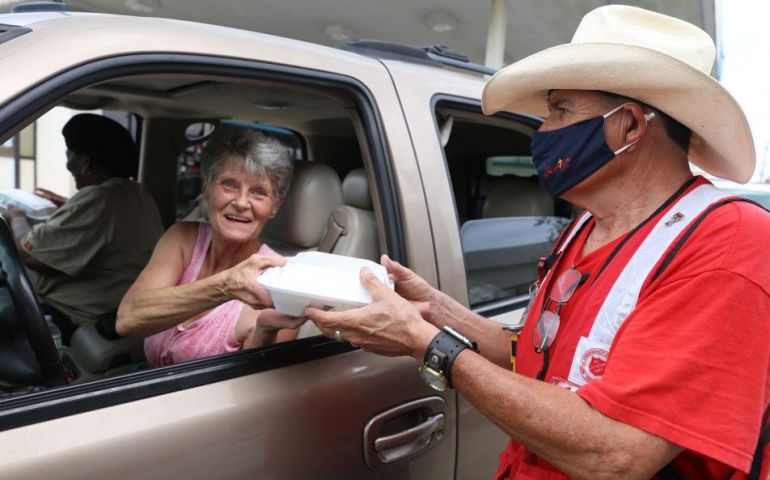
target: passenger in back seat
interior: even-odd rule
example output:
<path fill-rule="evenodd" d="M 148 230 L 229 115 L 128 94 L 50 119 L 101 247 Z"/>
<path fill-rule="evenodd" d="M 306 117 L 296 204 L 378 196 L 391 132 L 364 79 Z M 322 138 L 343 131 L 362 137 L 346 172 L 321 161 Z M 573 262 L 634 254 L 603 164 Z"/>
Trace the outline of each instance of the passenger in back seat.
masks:
<path fill-rule="evenodd" d="M 208 223 L 181 222 L 171 227 L 158 244 L 149 263 L 124 298 L 118 311 L 117 330 L 119 334 L 145 337 L 145 354 L 151 366 L 166 365 L 241 349 L 266 345 L 295 338 L 304 318 L 293 318 L 259 306 L 268 303 L 255 295 L 256 276 L 268 266 L 284 264 L 284 260 L 259 238 L 267 221 L 274 217 L 285 198 L 291 182 L 293 163 L 288 147 L 276 139 L 254 130 L 222 126 L 208 141 L 203 151 L 204 209 L 208 217 Z"/>

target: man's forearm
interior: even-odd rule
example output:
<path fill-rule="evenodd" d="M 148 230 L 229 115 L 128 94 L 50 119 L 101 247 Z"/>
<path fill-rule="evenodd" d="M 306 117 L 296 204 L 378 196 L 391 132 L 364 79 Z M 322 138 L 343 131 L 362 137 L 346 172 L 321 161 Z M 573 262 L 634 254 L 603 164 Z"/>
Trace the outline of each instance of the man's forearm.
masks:
<path fill-rule="evenodd" d="M 504 368 L 510 367 L 510 351 L 509 334 L 503 330 L 501 325 L 471 311 L 463 305 L 444 293 L 437 290 L 434 293 L 434 301 L 431 302 L 430 321 L 439 328 L 447 325 L 457 330 L 478 343 L 482 355 L 490 361 Z"/>
<path fill-rule="evenodd" d="M 476 354 L 466 350 L 459 355 L 452 368 L 452 381 L 455 387 L 465 397 L 485 416 L 491 420 L 510 436 L 573 478 L 603 479 L 607 478 L 642 479 L 649 478 L 680 452 L 681 448 L 660 438 L 602 415 L 576 394 L 556 386 L 492 367 Z"/>
<path fill-rule="evenodd" d="M 27 251 L 22 244 L 22 240 L 33 228 L 26 217 L 22 215 L 13 215 L 8 221 L 16 247 L 23 262 L 28 268 L 39 271 L 46 272 L 58 272 L 58 270 L 54 269 L 33 257 Z"/>

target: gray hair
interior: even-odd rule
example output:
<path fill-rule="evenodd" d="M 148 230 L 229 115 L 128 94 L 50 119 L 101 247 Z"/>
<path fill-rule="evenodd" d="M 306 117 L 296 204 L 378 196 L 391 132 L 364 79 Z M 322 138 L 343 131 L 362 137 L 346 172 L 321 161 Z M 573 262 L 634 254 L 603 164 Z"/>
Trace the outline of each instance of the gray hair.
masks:
<path fill-rule="evenodd" d="M 278 139 L 253 129 L 229 126 L 220 126 L 208 140 L 202 152 L 201 174 L 207 186 L 211 186 L 219 173 L 224 162 L 232 156 L 237 156 L 243 158 L 243 166 L 248 174 L 269 179 L 278 198 L 286 197 L 290 187 L 293 169 L 292 155 L 288 146 Z"/>

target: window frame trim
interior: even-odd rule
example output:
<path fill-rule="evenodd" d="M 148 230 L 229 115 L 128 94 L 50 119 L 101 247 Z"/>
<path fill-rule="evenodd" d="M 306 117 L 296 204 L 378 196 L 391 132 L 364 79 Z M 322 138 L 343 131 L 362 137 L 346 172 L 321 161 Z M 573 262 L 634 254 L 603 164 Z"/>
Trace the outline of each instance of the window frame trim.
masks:
<path fill-rule="evenodd" d="M 450 94 L 440 93 L 432 96 L 430 106 L 437 133 L 436 137 L 440 140 L 439 124 L 437 114 L 437 109 L 444 106 L 484 116 L 480 100 Z M 529 295 L 516 295 L 500 299 L 474 307 L 470 305 L 470 293 L 468 295 L 469 308 L 474 312 L 486 318 L 492 317 L 517 310 L 525 307 L 529 299 Z M 537 116 L 503 111 L 490 116 L 509 121 L 523 123 L 535 129 L 543 122 L 542 118 Z M 440 146 L 442 153 L 447 174 L 449 177 L 449 167 L 444 147 Z M 463 253 L 462 258 L 465 275 L 466 290 L 469 291 L 468 284 L 467 269 L 465 265 L 465 257 Z M 460 228 L 456 199 L 453 190 L 453 198 L 456 215 L 458 219 L 458 226 Z M 460 236 L 459 228 L 456 235 Z M 461 238 L 458 243 L 462 245 Z"/>
<path fill-rule="evenodd" d="M 382 119 L 374 95 L 361 80 L 339 73 L 326 72 L 300 67 L 208 55 L 147 53 L 119 55 L 79 65 L 30 87 L 0 107 L 0 139 L 35 120 L 50 106 L 58 102 L 68 94 L 98 82 L 126 76 L 153 74 L 201 74 L 244 79 L 275 80 L 317 88 L 331 88 L 347 93 L 355 103 L 365 129 L 365 142 L 370 151 L 385 231 L 386 249 L 391 257 L 403 263 L 405 257 L 404 238 L 396 192 L 394 175 Z M 36 392 L 0 400 L 0 432 L 19 427 L 243 376 L 319 359 L 358 349 L 348 344 L 318 336 L 258 349 L 247 350 L 139 372 Z"/>

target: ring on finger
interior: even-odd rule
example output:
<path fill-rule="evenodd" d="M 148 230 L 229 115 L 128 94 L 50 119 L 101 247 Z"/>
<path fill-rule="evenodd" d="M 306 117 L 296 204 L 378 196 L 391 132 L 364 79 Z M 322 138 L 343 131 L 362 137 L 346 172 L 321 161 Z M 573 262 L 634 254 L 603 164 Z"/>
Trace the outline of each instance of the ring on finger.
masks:
<path fill-rule="evenodd" d="M 341 331 L 338 329 L 336 329 L 334 333 L 335 340 L 338 342 L 342 342 L 343 341 Z"/>

